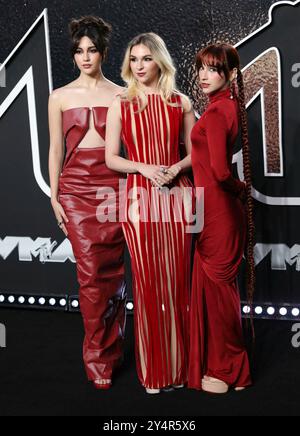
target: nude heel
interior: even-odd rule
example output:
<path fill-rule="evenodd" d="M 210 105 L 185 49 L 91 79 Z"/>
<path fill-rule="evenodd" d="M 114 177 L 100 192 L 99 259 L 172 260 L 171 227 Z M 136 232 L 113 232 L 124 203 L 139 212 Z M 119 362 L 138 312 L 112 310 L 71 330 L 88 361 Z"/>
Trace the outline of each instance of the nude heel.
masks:
<path fill-rule="evenodd" d="M 202 387 L 203 391 L 210 393 L 217 394 L 225 394 L 229 391 L 229 386 L 224 382 L 218 379 L 217 379 L 210 377 L 205 376 L 202 380 Z"/>

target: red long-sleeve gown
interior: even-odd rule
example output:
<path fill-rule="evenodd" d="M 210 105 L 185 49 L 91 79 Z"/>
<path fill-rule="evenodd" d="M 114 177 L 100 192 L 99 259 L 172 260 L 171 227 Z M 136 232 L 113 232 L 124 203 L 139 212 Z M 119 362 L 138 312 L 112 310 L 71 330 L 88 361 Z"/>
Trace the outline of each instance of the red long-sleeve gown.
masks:
<path fill-rule="evenodd" d="M 197 239 L 194 263 L 191 309 L 189 387 L 201 390 L 201 381 L 204 375 L 219 379 L 233 387 L 251 385 L 248 357 L 245 349 L 242 330 L 239 290 L 237 280 L 238 270 L 243 256 L 246 238 L 246 221 L 245 210 L 239 196 L 245 188 L 244 183 L 232 176 L 232 166 L 233 146 L 237 137 L 239 128 L 238 103 L 236 99 L 231 99 L 230 89 L 211 95 L 209 107 L 192 130 L 192 163 L 196 187 L 204 187 L 204 228 Z"/>

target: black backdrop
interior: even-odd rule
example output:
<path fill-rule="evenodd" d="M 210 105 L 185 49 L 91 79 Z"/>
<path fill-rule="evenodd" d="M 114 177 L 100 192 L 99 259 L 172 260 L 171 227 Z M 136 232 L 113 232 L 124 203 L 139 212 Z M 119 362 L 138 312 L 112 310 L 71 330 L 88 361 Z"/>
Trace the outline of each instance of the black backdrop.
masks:
<path fill-rule="evenodd" d="M 164 0 L 132 0 L 14 1 L 0 1 L 0 63 L 5 63 L 6 84 L 2 73 L 0 77 L 0 134 L 1 149 L 0 170 L 0 294 L 70 295 L 77 292 L 74 262 L 69 244 L 58 230 L 50 208 L 47 163 L 48 145 L 47 102 L 49 91 L 74 79 L 76 73 L 69 55 L 67 24 L 71 18 L 87 14 L 98 14 L 113 24 L 114 32 L 108 62 L 104 68 L 106 75 L 117 83 L 122 83 L 119 76 L 120 65 L 127 41 L 140 32 L 153 31 L 164 37 L 178 68 L 178 87 L 191 97 L 198 112 L 203 110 L 203 101 L 199 98 L 193 65 L 194 55 L 199 48 L 213 41 L 226 41 L 238 45 L 245 70 L 249 107 L 250 127 L 256 208 L 257 243 L 256 250 L 257 272 L 257 301 L 279 303 L 300 303 L 300 246 L 299 223 L 300 188 L 298 178 L 300 155 L 299 147 L 300 59 L 299 37 L 300 1 L 280 2 L 269 0 L 236 1 L 232 0 Z M 30 28 L 27 38 L 21 40 Z"/>

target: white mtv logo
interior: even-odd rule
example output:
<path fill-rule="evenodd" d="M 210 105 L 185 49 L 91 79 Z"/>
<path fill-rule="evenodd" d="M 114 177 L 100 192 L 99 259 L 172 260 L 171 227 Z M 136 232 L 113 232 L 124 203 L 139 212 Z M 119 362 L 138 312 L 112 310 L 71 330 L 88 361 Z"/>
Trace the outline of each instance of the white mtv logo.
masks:
<path fill-rule="evenodd" d="M 51 241 L 51 238 L 37 238 L 34 240 L 29 237 L 5 237 L 4 239 L 0 238 L 0 258 L 6 260 L 16 249 L 18 252 L 20 262 L 32 262 L 34 258 L 39 258 L 41 263 L 52 262 L 63 263 L 69 260 L 74 263 L 75 261 L 70 241 L 66 239 L 58 246 L 57 241 Z"/>
<path fill-rule="evenodd" d="M 5 66 L 0 63 L 0 87 L 6 87 L 6 71 Z"/>
<path fill-rule="evenodd" d="M 0 325 L 0 348 L 6 348 L 6 329 L 5 325 L 1 324 Z"/>
<path fill-rule="evenodd" d="M 255 254 L 255 264 L 257 265 L 261 263 L 267 256 L 271 255 L 271 266 L 272 270 L 283 271 L 287 271 L 288 265 L 291 266 L 295 265 L 296 272 L 300 272 L 300 244 L 295 244 L 291 248 L 285 244 L 267 244 L 257 243 L 255 247 L 254 256 Z"/>
<path fill-rule="evenodd" d="M 247 104 L 248 108 L 255 100 L 260 99 L 262 111 L 263 149 L 264 158 L 265 176 L 280 177 L 284 176 L 283 170 L 284 166 L 284 155 L 282 135 L 282 84 L 283 80 L 282 71 L 282 61 L 278 47 L 269 47 L 243 68 L 245 75 L 249 75 L 252 85 L 255 81 L 256 77 L 255 66 L 263 62 L 269 65 L 273 64 L 276 71 L 277 76 L 275 92 L 278 97 L 276 102 L 272 101 L 272 105 L 277 107 L 276 111 L 268 111 L 271 99 L 266 98 L 267 92 L 273 82 L 269 80 L 264 83 L 258 83 L 255 93 Z M 17 82 L 3 102 L 0 103 L 0 119 L 13 103 L 24 89 L 27 89 L 28 108 L 30 123 L 31 149 L 34 177 L 40 189 L 50 198 L 50 188 L 42 173 L 38 132 L 38 123 L 36 107 L 35 84 L 32 65 Z M 12 59 L 19 48 L 30 36 L 43 19 L 45 34 L 45 49 L 47 60 L 49 91 L 50 94 L 53 88 L 52 83 L 51 58 L 47 9 L 45 9 L 0 67 L 0 73 L 3 72 L 6 65 Z M 300 197 L 274 197 L 258 191 L 253 185 L 252 194 L 257 201 L 270 206 L 300 206 Z M 274 135 L 272 127 L 274 122 L 278 126 L 278 136 L 274 149 L 277 156 L 279 168 L 274 172 L 268 168 L 269 158 L 268 136 L 270 131 Z M 271 25 L 273 20 L 273 12 L 276 7 L 285 4 L 295 6 L 300 2 L 300 0 L 295 1 L 282 1 L 274 3 L 269 10 L 269 21 L 261 27 L 250 34 L 236 45 L 237 48 L 263 30 Z M 237 164 L 238 175 L 242 181 L 244 179 L 242 149 L 234 155 L 233 163 Z M 267 127 L 266 116 L 266 112 L 275 117 L 272 121 L 270 129 Z M 292 73 L 296 73 L 292 80 L 295 84 L 297 82 L 298 64 L 292 66 Z"/>

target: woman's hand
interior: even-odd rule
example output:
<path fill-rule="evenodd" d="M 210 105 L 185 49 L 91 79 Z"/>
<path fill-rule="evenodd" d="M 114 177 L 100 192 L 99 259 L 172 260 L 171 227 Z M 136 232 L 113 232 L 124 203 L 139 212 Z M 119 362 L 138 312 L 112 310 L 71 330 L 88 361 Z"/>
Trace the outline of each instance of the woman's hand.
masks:
<path fill-rule="evenodd" d="M 177 164 L 174 165 L 168 168 L 167 172 L 168 180 L 168 184 L 172 183 L 173 181 L 178 175 L 181 172 L 182 168 Z"/>
<path fill-rule="evenodd" d="M 150 180 L 153 186 L 156 187 L 160 188 L 165 185 L 169 183 L 169 177 L 167 173 L 169 167 L 165 166 L 149 165 L 141 163 L 138 166 L 138 172 L 146 178 Z"/>
<path fill-rule="evenodd" d="M 51 200 L 52 207 L 57 220 L 58 225 L 67 237 L 68 235 L 68 233 L 65 223 L 68 223 L 69 221 L 62 206 L 59 202 L 58 200 Z"/>

